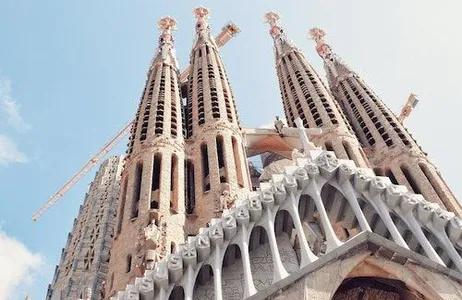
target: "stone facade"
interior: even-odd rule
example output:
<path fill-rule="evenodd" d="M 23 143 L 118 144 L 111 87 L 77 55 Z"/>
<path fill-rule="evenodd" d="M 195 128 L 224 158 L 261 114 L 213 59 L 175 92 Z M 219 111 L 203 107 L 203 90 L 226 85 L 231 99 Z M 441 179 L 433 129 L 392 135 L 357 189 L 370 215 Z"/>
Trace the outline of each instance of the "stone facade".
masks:
<path fill-rule="evenodd" d="M 69 233 L 66 245 L 62 252 L 60 262 L 55 271 L 53 282 L 49 287 L 46 299 L 54 300 L 75 299 L 97 300 L 104 299 L 104 284 L 107 280 L 108 272 L 108 263 L 113 242 L 116 209 L 123 163 L 123 157 L 111 157 L 102 163 L 79 210 L 79 215 L 74 221 L 73 230 Z"/>
<path fill-rule="evenodd" d="M 171 17 L 161 18 L 159 46 L 150 67 L 129 142 L 124 170 L 122 174 L 114 240 L 107 274 L 106 295 L 118 300 L 209 299 L 402 299 L 462 299 L 462 220 L 454 215 L 460 208 L 437 171 L 403 126 L 362 80 L 334 55 L 322 40 L 323 32 L 319 30 L 310 31 L 318 44 L 317 49 L 325 61 L 330 90 L 279 25 L 277 13 L 266 14 L 274 44 L 277 71 L 283 104 L 289 127 L 278 126 L 274 129 L 241 129 L 235 101 L 217 45 L 210 32 L 208 9 L 201 7 L 194 10 L 196 34 L 187 71 L 189 75 L 180 75 L 173 47 L 172 32 L 177 23 Z M 268 159 L 263 170 L 264 181 L 251 184 L 248 157 L 266 152 L 278 155 Z M 448 211 L 436 204 L 444 204 Z"/>

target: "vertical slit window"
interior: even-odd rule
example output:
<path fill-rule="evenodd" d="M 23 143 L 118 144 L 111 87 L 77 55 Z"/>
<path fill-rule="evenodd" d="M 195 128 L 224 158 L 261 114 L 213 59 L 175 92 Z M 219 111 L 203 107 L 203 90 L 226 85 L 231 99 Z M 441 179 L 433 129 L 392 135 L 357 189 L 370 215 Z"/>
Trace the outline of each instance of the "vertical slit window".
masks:
<path fill-rule="evenodd" d="M 178 157 L 174 154 L 173 153 L 171 160 L 171 170 L 170 175 L 171 173 L 170 183 L 171 197 L 170 204 L 170 208 L 174 210 L 176 212 L 178 209 L 178 174 Z"/>
<path fill-rule="evenodd" d="M 402 164 L 401 169 L 412 190 L 417 194 L 421 194 L 421 192 L 417 184 L 417 183 L 409 170 L 408 166 Z"/>
<path fill-rule="evenodd" d="M 151 187 L 151 192 L 152 190 L 151 197 L 150 208 L 153 209 L 157 209 L 159 208 L 160 196 L 160 189 L 161 175 L 162 159 L 162 155 L 161 153 L 157 153 L 154 155 L 153 162 L 152 180 Z"/>
<path fill-rule="evenodd" d="M 130 255 L 128 255 L 126 259 L 126 273 L 129 273 L 131 270 L 132 260 L 132 256 Z"/>
<path fill-rule="evenodd" d="M 378 168 L 374 168 L 373 170 L 376 176 L 384 176 L 384 173 L 382 169 L 377 167 Z"/>
<path fill-rule="evenodd" d="M 326 141 L 325 143 L 325 147 L 327 151 L 334 151 L 332 144 L 332 142 L 330 141 Z"/>
<path fill-rule="evenodd" d="M 202 143 L 201 147 L 201 151 L 202 173 L 202 178 L 203 192 L 209 191 L 210 189 L 209 167 L 208 152 L 207 145 Z"/>
<path fill-rule="evenodd" d="M 243 176 L 242 163 L 241 158 L 239 154 L 239 149 L 237 144 L 237 140 L 233 137 L 232 138 L 232 142 L 233 152 L 235 164 L 237 178 L 238 184 L 241 187 L 245 186 L 244 185 Z"/>
<path fill-rule="evenodd" d="M 127 193 L 128 179 L 128 175 L 124 182 L 122 196 L 120 200 L 121 200 L 121 202 L 119 214 L 117 230 L 117 234 L 120 234 L 122 229 L 123 219 L 125 207 L 126 197 Z"/>
<path fill-rule="evenodd" d="M 399 184 L 394 174 L 391 170 L 392 169 L 387 169 L 385 173 L 385 177 L 386 176 L 390 179 L 393 184 Z"/>
<path fill-rule="evenodd" d="M 138 217 L 139 208 L 139 204 L 141 193 L 142 177 L 143 169 L 143 165 L 141 162 L 137 164 L 135 174 L 135 179 L 133 193 L 133 199 L 131 213 L 131 218 L 135 218 Z"/>
<path fill-rule="evenodd" d="M 194 165 L 192 161 L 191 160 L 187 160 L 186 165 L 186 188 L 187 196 L 186 194 L 187 204 L 187 214 L 192 214 L 194 213 L 195 205 L 195 180 Z"/>
<path fill-rule="evenodd" d="M 225 166 L 224 151 L 225 151 L 224 147 L 223 136 L 220 135 L 216 137 L 216 143 L 218 162 L 219 172 L 220 178 L 220 182 L 223 183 L 227 182 L 226 170 Z"/>

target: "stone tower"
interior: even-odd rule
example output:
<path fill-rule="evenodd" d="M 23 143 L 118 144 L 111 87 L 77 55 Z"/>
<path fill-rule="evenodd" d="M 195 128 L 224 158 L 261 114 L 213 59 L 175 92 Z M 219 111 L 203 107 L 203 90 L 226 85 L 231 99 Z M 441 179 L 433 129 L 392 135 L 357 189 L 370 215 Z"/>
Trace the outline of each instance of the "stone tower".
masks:
<path fill-rule="evenodd" d="M 407 186 L 414 193 L 421 194 L 429 201 L 437 203 L 458 214 L 462 215 L 462 207 L 443 179 L 439 172 L 406 129 L 392 112 L 365 82 L 362 78 L 341 60 L 324 41 L 324 33 L 321 29 L 315 28 L 309 31 L 311 36 L 316 42 L 316 48 L 319 54 L 323 58 L 329 84 L 332 92 L 340 103 L 343 110 L 352 124 L 358 138 L 362 144 L 369 159 L 372 164 L 377 175 L 389 177 L 393 183 Z"/>
<path fill-rule="evenodd" d="M 285 115 L 289 126 L 296 127 L 295 119 L 300 118 L 305 128 L 322 128 L 321 135 L 313 137 L 313 142 L 317 145 L 334 152 L 340 158 L 353 160 L 358 167 L 368 167 L 368 161 L 346 118 L 319 76 L 303 55 L 278 24 L 279 17 L 275 12 L 270 12 L 265 15 L 267 22 L 271 25 L 270 34 L 274 41 L 274 49 L 276 61 L 276 67 Z"/>
<path fill-rule="evenodd" d="M 56 268 L 52 284 L 48 286 L 47 299 L 53 300 L 76 299 L 81 299 L 97 300 L 104 299 L 104 284 L 107 280 L 108 262 L 113 241 L 117 201 L 123 164 L 123 157 L 111 157 L 102 163 L 92 183 L 76 218 L 71 232 L 69 233 L 66 245 L 62 252 L 59 264 Z"/>
<path fill-rule="evenodd" d="M 122 176 L 121 196 L 118 206 L 118 213 L 115 237 L 109 269 L 108 292 L 121 289 L 137 275 L 141 274 L 147 269 L 152 269 L 154 262 L 164 257 L 172 251 L 176 244 L 184 240 L 185 205 L 184 196 L 184 145 L 182 111 L 182 104 L 179 92 L 179 70 L 173 46 L 172 32 L 176 26 L 176 21 L 168 16 L 158 22 L 161 33 L 158 47 L 148 71 L 146 83 L 135 119 L 129 141 L 125 166 Z"/>
<path fill-rule="evenodd" d="M 188 143 L 188 160 L 187 164 L 188 174 L 188 203 L 189 225 L 187 230 L 188 234 L 196 234 L 199 227 L 204 226 L 213 218 L 221 216 L 222 211 L 232 205 L 233 201 L 239 194 L 249 190 L 251 185 L 248 170 L 247 160 L 235 102 L 223 62 L 218 52 L 218 48 L 212 36 L 208 22 L 209 10 L 202 7 L 194 9 L 194 14 L 197 19 L 196 26 L 196 35 L 190 58 L 190 72 L 188 80 L 186 115 L 186 128 Z"/>

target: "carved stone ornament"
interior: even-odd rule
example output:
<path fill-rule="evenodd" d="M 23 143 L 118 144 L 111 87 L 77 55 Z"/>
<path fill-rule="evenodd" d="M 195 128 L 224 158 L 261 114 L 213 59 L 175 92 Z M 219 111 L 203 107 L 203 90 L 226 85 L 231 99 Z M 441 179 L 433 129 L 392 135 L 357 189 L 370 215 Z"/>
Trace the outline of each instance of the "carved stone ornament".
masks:
<path fill-rule="evenodd" d="M 300 152 L 300 150 L 296 148 L 294 148 L 291 154 L 291 157 L 293 161 L 294 161 L 299 158 L 306 158 L 306 155 Z"/>
<path fill-rule="evenodd" d="M 324 152 L 315 159 L 316 164 L 317 164 L 321 167 L 327 170 L 331 170 L 335 169 L 338 165 L 338 161 L 336 157 L 332 154 L 326 151 L 327 152 Z"/>

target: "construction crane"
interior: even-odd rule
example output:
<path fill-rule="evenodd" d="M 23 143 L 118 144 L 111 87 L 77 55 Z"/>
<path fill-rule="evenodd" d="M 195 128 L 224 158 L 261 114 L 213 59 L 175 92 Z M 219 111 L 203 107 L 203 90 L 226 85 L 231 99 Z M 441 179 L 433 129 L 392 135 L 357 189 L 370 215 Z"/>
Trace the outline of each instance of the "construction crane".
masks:
<path fill-rule="evenodd" d="M 75 174 L 54 194 L 50 198 L 41 208 L 32 215 L 32 219 L 34 222 L 38 220 L 43 213 L 45 212 L 67 192 L 86 174 L 103 159 L 105 155 L 109 152 L 127 135 L 128 135 L 135 120 L 132 120 L 127 123 L 109 142 L 105 144 L 103 148 L 95 155 Z M 231 22 L 228 22 L 222 29 L 219 35 L 215 39 L 217 46 L 221 47 L 228 43 L 230 39 L 240 32 L 238 26 Z M 180 82 L 182 83 L 186 82 L 190 71 L 190 65 L 180 74 Z"/>
<path fill-rule="evenodd" d="M 408 117 L 413 109 L 415 108 L 419 101 L 417 98 L 417 96 L 415 94 L 411 93 L 408 98 L 406 103 L 403 107 L 398 117 L 398 121 L 402 123 L 403 123 L 404 119 Z"/>

